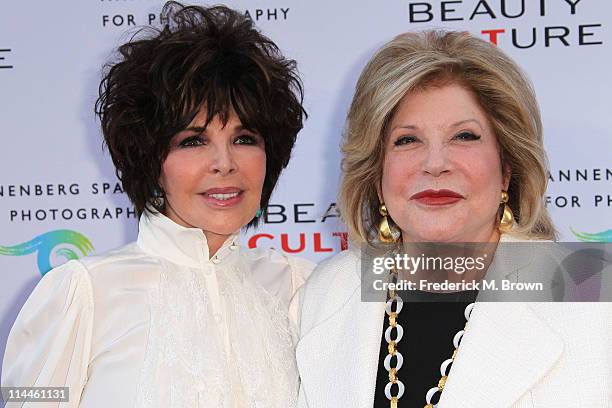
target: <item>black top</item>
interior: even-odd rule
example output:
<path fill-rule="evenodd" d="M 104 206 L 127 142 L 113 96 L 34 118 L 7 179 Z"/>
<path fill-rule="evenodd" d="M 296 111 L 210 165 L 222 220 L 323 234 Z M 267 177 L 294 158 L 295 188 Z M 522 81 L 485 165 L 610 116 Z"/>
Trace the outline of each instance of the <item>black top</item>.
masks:
<path fill-rule="evenodd" d="M 466 321 L 464 315 L 465 307 L 476 300 L 477 290 L 451 293 L 433 293 L 416 291 L 398 292 L 404 301 L 402 309 L 398 315 L 397 322 L 404 330 L 403 337 L 397 345 L 397 349 L 404 357 L 403 366 L 397 372 L 397 377 L 405 386 L 405 392 L 398 402 L 399 408 L 423 408 L 426 404 L 425 396 L 429 389 L 436 386 L 441 377 L 440 366 L 443 361 L 451 357 L 454 350 L 453 338 L 458 331 L 463 329 Z M 374 402 L 374 408 L 390 408 L 390 401 L 385 397 L 384 389 L 389 381 L 388 371 L 382 365 L 388 353 L 387 343 L 384 337 L 385 330 L 389 327 L 388 317 L 385 312 L 382 334 Z M 397 386 L 392 386 L 392 395 L 397 395 Z M 392 339 L 398 337 L 395 329 L 391 334 Z M 396 366 L 396 359 L 392 358 L 391 367 Z M 434 397 L 432 403 L 438 403 L 438 397 Z"/>

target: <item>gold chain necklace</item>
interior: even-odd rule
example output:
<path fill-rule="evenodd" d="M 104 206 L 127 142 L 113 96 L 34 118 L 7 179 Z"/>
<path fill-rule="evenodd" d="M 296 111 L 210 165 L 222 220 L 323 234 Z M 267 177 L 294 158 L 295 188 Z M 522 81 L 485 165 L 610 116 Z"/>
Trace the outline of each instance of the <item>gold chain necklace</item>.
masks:
<path fill-rule="evenodd" d="M 386 304 L 385 310 L 388 317 L 389 325 L 385 332 L 385 339 L 388 344 L 388 353 L 384 360 L 384 368 L 388 371 L 389 381 L 384 389 L 385 395 L 390 401 L 390 408 L 398 408 L 399 399 L 403 396 L 405 390 L 405 386 L 398 378 L 397 373 L 403 365 L 403 356 L 398 350 L 398 344 L 403 336 L 403 327 L 397 323 L 397 318 L 403 307 L 403 299 L 398 295 L 394 289 L 389 289 L 389 299 Z M 463 330 L 458 331 L 453 340 L 454 350 L 451 357 L 443 362 L 440 367 L 441 376 L 436 387 L 430 388 L 426 394 L 426 404 L 423 408 L 436 408 L 437 404 L 431 402 L 435 394 L 443 391 L 448 375 L 448 367 L 453 362 L 456 357 L 460 341 L 463 336 L 473 308 L 475 303 L 470 303 L 466 308 L 464 312 L 466 323 Z M 397 282 L 397 271 L 393 269 L 391 275 L 391 282 Z M 393 396 L 392 391 L 393 385 L 397 385 L 397 393 Z M 393 329 L 396 329 L 396 337 L 392 339 L 391 334 Z M 396 359 L 394 368 L 390 365 L 394 356 Z M 395 302 L 395 310 L 393 308 Z"/>

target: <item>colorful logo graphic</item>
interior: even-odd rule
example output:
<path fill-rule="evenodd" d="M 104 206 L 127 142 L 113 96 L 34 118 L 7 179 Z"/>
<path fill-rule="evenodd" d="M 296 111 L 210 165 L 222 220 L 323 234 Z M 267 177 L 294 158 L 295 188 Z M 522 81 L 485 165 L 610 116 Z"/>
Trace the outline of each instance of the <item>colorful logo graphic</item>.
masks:
<path fill-rule="evenodd" d="M 94 247 L 87 237 L 78 232 L 71 230 L 54 230 L 40 235 L 26 242 L 12 246 L 0 246 L 0 255 L 15 256 L 21 256 L 33 253 L 37 253 L 37 258 L 38 268 L 42 276 L 53 268 L 51 262 L 52 256 L 60 256 L 68 260 L 76 259 L 93 253 Z"/>
<path fill-rule="evenodd" d="M 578 232 L 574 230 L 571 226 L 570 229 L 575 236 L 581 241 L 586 242 L 594 242 L 603 243 L 612 242 L 612 229 L 596 233 L 590 233 Z"/>

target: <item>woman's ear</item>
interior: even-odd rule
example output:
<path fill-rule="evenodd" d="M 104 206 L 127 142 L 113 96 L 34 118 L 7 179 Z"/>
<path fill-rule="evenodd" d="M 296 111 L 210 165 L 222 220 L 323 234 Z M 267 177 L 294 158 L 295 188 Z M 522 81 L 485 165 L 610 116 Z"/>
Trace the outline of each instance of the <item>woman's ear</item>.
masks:
<path fill-rule="evenodd" d="M 503 176 L 503 181 L 502 179 L 503 186 L 503 190 L 508 191 L 509 185 L 511 179 L 512 171 L 510 165 L 507 163 L 505 163 L 502 168 Z"/>
<path fill-rule="evenodd" d="M 166 191 L 166 189 L 164 183 L 164 175 L 160 173 L 160 174 L 157 181 L 157 185 L 164 191 Z"/>
<path fill-rule="evenodd" d="M 382 193 L 382 181 L 380 181 L 376 186 L 376 190 L 379 202 L 380 203 L 384 203 L 384 201 Z"/>

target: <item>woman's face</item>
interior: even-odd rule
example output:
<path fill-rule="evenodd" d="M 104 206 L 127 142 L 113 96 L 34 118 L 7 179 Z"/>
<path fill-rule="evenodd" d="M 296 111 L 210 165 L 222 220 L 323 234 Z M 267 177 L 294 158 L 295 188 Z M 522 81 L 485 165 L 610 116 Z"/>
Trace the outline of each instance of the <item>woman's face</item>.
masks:
<path fill-rule="evenodd" d="M 501 190 L 506 190 L 509 182 L 509 172 L 502 171 L 497 140 L 486 114 L 479 105 L 474 95 L 463 87 L 455 84 L 439 86 L 407 94 L 402 100 L 390 124 L 385 145 L 385 155 L 382 180 L 382 197 L 391 217 L 401 230 L 404 241 L 452 242 L 488 242 L 497 238 L 498 213 Z"/>
<path fill-rule="evenodd" d="M 266 156 L 264 139 L 259 135 L 243 128 L 237 116 L 233 112 L 226 125 L 216 116 L 204 130 L 203 126 L 207 119 L 203 108 L 185 130 L 175 135 L 170 143 L 170 150 L 163 164 L 159 182 L 165 193 L 167 216 L 180 225 L 203 229 L 210 246 L 220 246 L 227 237 L 244 226 L 254 217 L 259 206 L 266 170 Z"/>

